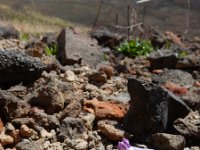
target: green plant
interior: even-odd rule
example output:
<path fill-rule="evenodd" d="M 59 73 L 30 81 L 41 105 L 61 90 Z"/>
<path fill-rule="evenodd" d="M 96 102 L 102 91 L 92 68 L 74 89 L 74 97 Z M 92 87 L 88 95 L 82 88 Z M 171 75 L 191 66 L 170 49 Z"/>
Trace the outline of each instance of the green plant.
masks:
<path fill-rule="evenodd" d="M 178 53 L 178 57 L 181 58 L 186 57 L 188 54 L 188 52 L 184 51 L 182 51 Z"/>
<path fill-rule="evenodd" d="M 58 47 L 57 44 L 53 44 L 52 46 L 45 46 L 44 50 L 47 55 L 57 55 L 58 51 Z"/>
<path fill-rule="evenodd" d="M 30 35 L 27 33 L 24 33 L 20 34 L 20 40 L 24 41 L 28 41 L 30 39 Z"/>
<path fill-rule="evenodd" d="M 125 55 L 133 57 L 138 56 L 146 56 L 151 52 L 154 50 L 152 45 L 150 41 L 148 40 L 141 40 L 137 39 L 135 40 L 126 41 L 122 43 L 121 43 L 119 47 L 115 48 L 118 49 L 116 50 L 124 54 Z"/>

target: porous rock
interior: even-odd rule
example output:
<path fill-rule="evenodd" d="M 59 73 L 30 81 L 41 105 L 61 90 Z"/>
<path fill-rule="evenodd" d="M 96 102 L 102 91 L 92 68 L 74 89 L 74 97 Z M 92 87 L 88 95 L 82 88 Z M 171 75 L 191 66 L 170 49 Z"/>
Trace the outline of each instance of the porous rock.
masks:
<path fill-rule="evenodd" d="M 61 130 L 59 137 L 60 135 L 60 139 L 64 138 L 75 139 L 80 138 L 84 135 L 82 134 L 87 131 L 87 129 L 82 119 L 79 118 L 67 117 L 62 121 L 60 128 L 60 132 Z"/>
<path fill-rule="evenodd" d="M 11 85 L 23 82 L 23 83 L 27 83 L 35 80 L 39 78 L 44 70 L 45 70 L 45 66 L 42 62 L 19 51 L 10 50 L 6 50 L 0 49 L 0 83 L 2 84 L 6 84 Z"/>
<path fill-rule="evenodd" d="M 57 84 L 52 84 L 52 82 L 47 82 L 47 84 L 45 85 L 39 86 L 39 87 L 35 89 L 35 91 L 28 96 L 27 95 L 27 100 L 31 105 L 36 106 L 42 107 L 45 111 L 47 113 L 51 115 L 56 112 L 57 112 L 61 111 L 64 107 L 64 100 L 62 92 L 59 89 L 56 85 Z"/>
<path fill-rule="evenodd" d="M 0 90 L 0 109 L 1 107 L 0 112 L 1 118 L 5 119 L 7 121 L 11 121 L 13 119 L 26 117 L 29 113 L 31 106 L 29 104 L 13 95 L 13 94 L 7 91 Z"/>

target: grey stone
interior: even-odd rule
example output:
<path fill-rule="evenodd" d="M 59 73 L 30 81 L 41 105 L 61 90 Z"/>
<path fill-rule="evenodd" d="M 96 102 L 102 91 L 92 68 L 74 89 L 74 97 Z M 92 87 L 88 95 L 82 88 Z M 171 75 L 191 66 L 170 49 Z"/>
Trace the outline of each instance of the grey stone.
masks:
<path fill-rule="evenodd" d="M 31 110 L 30 116 L 35 120 L 36 124 L 36 125 L 41 126 L 47 129 L 55 129 L 60 126 L 60 124 L 58 120 L 55 115 L 49 115 L 44 112 L 40 111 L 37 111 Z"/>
<path fill-rule="evenodd" d="M 189 141 L 195 142 L 199 143 L 200 137 L 200 116 L 198 112 L 191 112 L 190 114 L 183 119 L 181 118 L 177 119 L 174 123 L 174 128 Z"/>
<path fill-rule="evenodd" d="M 28 141 L 24 141 L 19 143 L 16 145 L 16 150 L 43 150 L 44 149 L 42 145 L 37 142 Z"/>
<path fill-rule="evenodd" d="M 19 118 L 26 117 L 29 113 L 31 106 L 29 104 L 13 95 L 13 94 L 7 91 L 4 91 L 0 90 L 0 114 L 1 118 L 7 120 L 5 121 L 10 121 L 14 119 Z"/>
<path fill-rule="evenodd" d="M 185 146 L 186 142 L 184 137 L 180 135 L 175 135 L 163 133 L 157 133 L 153 135 L 152 136 L 150 140 L 151 146 L 152 144 L 155 149 L 164 150 L 183 150 Z"/>
<path fill-rule="evenodd" d="M 21 125 L 27 125 L 29 127 L 33 127 L 35 124 L 35 120 L 32 118 L 27 118 L 29 117 L 25 118 L 17 118 L 12 120 L 13 125 L 14 125 L 19 128 Z"/>
<path fill-rule="evenodd" d="M 188 87 L 193 85 L 194 83 L 194 79 L 191 74 L 185 71 L 180 70 L 176 69 L 171 69 L 167 70 L 167 69 L 163 71 L 164 72 L 158 75 L 154 75 L 152 78 L 153 82 L 157 84 L 162 84 L 166 82 L 170 82 L 183 86 L 188 86 Z"/>
<path fill-rule="evenodd" d="M 134 134 L 134 138 L 138 140 L 143 140 L 147 138 L 152 134 L 160 132 L 165 132 L 167 129 L 170 130 L 173 128 L 173 122 L 178 118 L 182 118 L 186 116 L 190 111 L 190 109 L 182 100 L 166 89 L 163 88 L 154 84 L 141 81 L 136 79 L 130 78 L 128 81 L 128 90 L 131 96 L 131 100 L 130 103 L 131 105 L 125 117 L 124 124 L 125 130 L 133 134 Z"/>
<path fill-rule="evenodd" d="M 60 34 L 57 41 L 58 41 L 58 51 L 57 58 L 63 66 L 64 65 L 72 65 L 76 63 L 80 63 L 87 64 L 91 66 L 95 66 L 100 62 L 101 62 L 102 57 L 102 53 L 100 51 L 100 47 L 98 47 L 97 42 L 93 39 L 92 39 L 87 36 L 76 34 L 71 30 L 69 29 L 63 29 Z"/>
<path fill-rule="evenodd" d="M 193 54 L 189 54 L 191 55 L 188 55 L 178 60 L 178 62 L 176 64 L 176 68 L 182 69 L 186 69 L 188 68 L 192 69 L 199 68 L 200 66 L 200 60 L 199 55 Z"/>
<path fill-rule="evenodd" d="M 0 53 L 0 83 L 2 84 L 6 84 L 11 85 L 23 82 L 24 83 L 30 82 L 35 80 L 39 78 L 44 70 L 45 70 L 45 65 L 40 61 L 34 58 L 22 53 L 18 51 L 8 50 L 2 50 L 1 48 Z"/>
<path fill-rule="evenodd" d="M 68 105 L 62 110 L 58 116 L 59 120 L 62 120 L 67 117 L 78 117 L 82 109 L 82 106 L 80 101 L 78 100 L 73 100 L 68 104 L 70 105 Z"/>
<path fill-rule="evenodd" d="M 200 113 L 200 96 L 199 98 L 200 88 L 198 87 L 191 87 L 187 93 L 181 96 L 182 100 L 189 106 L 194 110 L 198 110 Z"/>
<path fill-rule="evenodd" d="M 27 100 L 31 105 L 38 106 L 42 107 L 45 111 L 47 113 L 51 115 L 56 112 L 57 112 L 61 111 L 64 107 L 64 98 L 62 93 L 59 89 L 57 85 L 50 81 L 51 82 L 47 82 L 46 85 L 38 86 L 32 94 L 31 92 L 29 96 L 27 96 Z"/>
<path fill-rule="evenodd" d="M 83 135 L 83 133 L 87 131 L 87 129 L 82 119 L 79 118 L 67 117 L 62 121 L 60 128 L 60 134 L 59 136 L 63 138 L 76 139 L 81 139 Z"/>

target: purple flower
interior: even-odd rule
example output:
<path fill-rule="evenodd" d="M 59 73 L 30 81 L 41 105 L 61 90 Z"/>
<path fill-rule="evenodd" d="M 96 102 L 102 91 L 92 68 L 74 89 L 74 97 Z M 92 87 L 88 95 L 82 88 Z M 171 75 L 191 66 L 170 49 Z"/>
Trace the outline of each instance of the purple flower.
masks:
<path fill-rule="evenodd" d="M 152 150 L 150 149 L 146 149 L 135 147 L 130 145 L 129 140 L 124 138 L 121 142 L 118 143 L 118 150 Z"/>
<path fill-rule="evenodd" d="M 122 142 L 119 142 L 118 145 L 118 149 L 121 150 L 130 150 L 130 146 L 131 147 L 128 139 L 123 138 Z"/>

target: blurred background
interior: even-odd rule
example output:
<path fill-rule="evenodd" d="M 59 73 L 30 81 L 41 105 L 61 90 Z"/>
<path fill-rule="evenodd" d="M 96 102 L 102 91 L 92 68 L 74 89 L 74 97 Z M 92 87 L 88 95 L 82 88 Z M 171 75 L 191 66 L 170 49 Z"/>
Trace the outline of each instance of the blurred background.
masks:
<path fill-rule="evenodd" d="M 74 26 L 72 25 L 80 26 L 86 30 L 90 31 L 100 27 L 106 27 L 117 32 L 122 32 L 127 30 L 126 26 L 133 26 L 132 30 L 135 30 L 137 25 L 141 25 L 141 23 L 147 27 L 153 27 L 161 31 L 165 31 L 167 30 L 186 35 L 187 36 L 198 36 L 200 33 L 200 0 L 152 0 L 148 2 L 137 4 L 137 0 L 0 0 L 0 19 L 2 23 L 9 23 L 15 26 L 19 30 L 25 32 L 51 32 L 59 30 L 63 27 L 68 26 Z"/>

